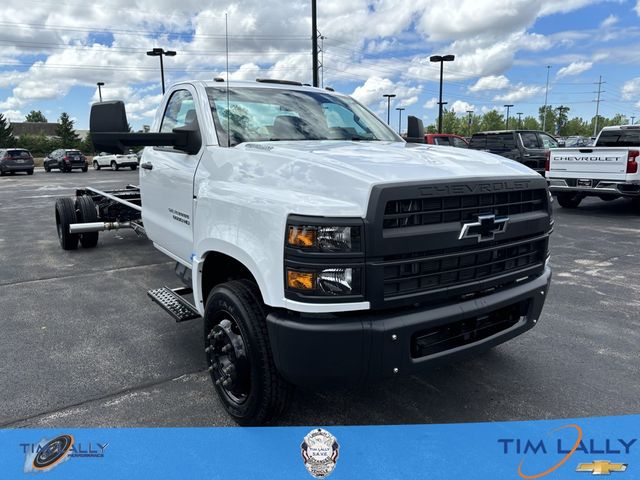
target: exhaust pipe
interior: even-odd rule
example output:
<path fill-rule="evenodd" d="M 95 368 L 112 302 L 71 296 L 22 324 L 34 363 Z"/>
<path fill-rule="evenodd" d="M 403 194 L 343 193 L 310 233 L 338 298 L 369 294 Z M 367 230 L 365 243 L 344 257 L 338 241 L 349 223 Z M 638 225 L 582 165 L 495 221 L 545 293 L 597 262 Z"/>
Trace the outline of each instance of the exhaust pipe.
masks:
<path fill-rule="evenodd" d="M 81 223 L 73 224 L 69 225 L 69 231 L 71 234 L 75 234 L 97 232 L 112 230 L 116 230 L 124 228 L 133 228 L 130 222 L 92 222 L 90 223 Z"/>

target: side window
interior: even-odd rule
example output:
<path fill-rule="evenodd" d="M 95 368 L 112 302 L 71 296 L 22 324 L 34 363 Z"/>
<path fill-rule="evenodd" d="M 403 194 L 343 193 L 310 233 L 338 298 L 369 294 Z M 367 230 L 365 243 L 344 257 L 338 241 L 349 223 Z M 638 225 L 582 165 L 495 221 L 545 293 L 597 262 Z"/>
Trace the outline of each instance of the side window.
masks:
<path fill-rule="evenodd" d="M 493 134 L 487 135 L 487 149 L 491 150 L 500 151 L 513 150 L 516 146 L 515 141 L 512 133 L 503 133 L 499 134 Z"/>
<path fill-rule="evenodd" d="M 552 148 L 558 148 L 559 146 L 558 142 L 553 138 L 549 135 L 545 133 L 540 133 L 541 143 L 542 141 L 543 148 L 547 149 Z"/>
<path fill-rule="evenodd" d="M 471 147 L 477 149 L 485 149 L 487 145 L 487 135 L 474 135 L 471 140 L 470 143 Z"/>
<path fill-rule="evenodd" d="M 435 137 L 435 143 L 438 145 L 446 146 L 450 146 L 450 138 L 448 137 Z"/>
<path fill-rule="evenodd" d="M 466 142 L 465 142 L 461 139 L 454 137 L 451 138 L 453 145 L 454 146 L 460 148 L 468 148 L 468 146 Z"/>
<path fill-rule="evenodd" d="M 196 120 L 196 112 L 193 98 L 190 92 L 186 90 L 178 90 L 172 94 L 165 110 L 160 129 L 160 133 L 171 133 L 174 128 L 182 127 Z"/>
<path fill-rule="evenodd" d="M 539 140 L 537 134 L 533 132 L 524 132 L 519 134 L 522 142 L 523 147 L 527 149 L 536 149 L 540 148 Z"/>

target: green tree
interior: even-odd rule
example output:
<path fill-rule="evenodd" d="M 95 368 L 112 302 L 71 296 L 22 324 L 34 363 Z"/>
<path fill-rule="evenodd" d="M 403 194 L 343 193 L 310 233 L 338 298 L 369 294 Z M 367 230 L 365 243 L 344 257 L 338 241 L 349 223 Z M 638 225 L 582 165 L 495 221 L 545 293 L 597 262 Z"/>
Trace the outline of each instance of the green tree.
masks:
<path fill-rule="evenodd" d="M 63 112 L 60 116 L 56 130 L 56 134 L 62 142 L 64 148 L 77 148 L 79 141 L 79 137 L 75 131 L 74 127 L 74 123 L 66 112 Z"/>
<path fill-rule="evenodd" d="M 26 115 L 25 120 L 27 122 L 41 122 L 45 123 L 48 122 L 47 118 L 45 117 L 43 113 L 39 110 L 37 111 L 33 110 L 28 114 Z"/>
<path fill-rule="evenodd" d="M 459 119 L 456 114 L 455 111 L 451 110 L 443 109 L 442 133 L 453 134 L 457 134 L 461 131 L 461 127 Z"/>
<path fill-rule="evenodd" d="M 532 116 L 526 116 L 522 121 L 522 128 L 526 130 L 540 130 L 541 128 L 540 124 L 536 118 Z"/>
<path fill-rule="evenodd" d="M 566 107 L 561 105 L 555 109 L 556 115 L 556 125 L 554 133 L 560 135 L 567 135 L 563 128 L 568 120 L 568 112 L 570 109 L 570 107 Z"/>
<path fill-rule="evenodd" d="M 491 110 L 483 115 L 480 123 L 480 127 L 481 131 L 501 130 L 505 128 L 505 120 L 503 115 L 495 110 Z"/>
<path fill-rule="evenodd" d="M 79 147 L 82 152 L 86 154 L 93 155 L 96 153 L 93 144 L 92 139 L 90 131 L 85 138 L 85 139 L 81 141 Z"/>
<path fill-rule="evenodd" d="M 545 116 L 545 107 L 541 106 L 539 109 L 539 121 L 541 126 L 545 124 L 545 131 L 548 133 L 555 134 L 555 128 L 557 121 L 556 114 L 554 109 L 552 105 L 546 105 L 546 114 Z M 546 116 L 546 124 L 544 120 Z"/>
<path fill-rule="evenodd" d="M 7 119 L 0 112 L 0 147 L 12 147 L 16 145 L 16 140 L 13 135 L 13 131 L 11 126 Z"/>

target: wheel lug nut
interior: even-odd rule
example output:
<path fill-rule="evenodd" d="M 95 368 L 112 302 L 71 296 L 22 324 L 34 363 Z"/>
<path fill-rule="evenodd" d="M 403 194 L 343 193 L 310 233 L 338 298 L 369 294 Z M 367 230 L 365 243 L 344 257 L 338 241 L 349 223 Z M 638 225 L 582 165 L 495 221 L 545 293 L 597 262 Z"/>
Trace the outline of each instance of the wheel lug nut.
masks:
<path fill-rule="evenodd" d="M 226 374 L 230 374 L 235 372 L 235 366 L 233 365 L 229 365 L 223 369 L 224 373 Z"/>
<path fill-rule="evenodd" d="M 224 353 L 226 353 L 233 349 L 232 348 L 230 345 L 225 345 L 222 349 L 221 351 Z"/>
<path fill-rule="evenodd" d="M 233 383 L 231 379 L 227 379 L 223 381 L 222 384 L 224 387 L 228 387 Z"/>

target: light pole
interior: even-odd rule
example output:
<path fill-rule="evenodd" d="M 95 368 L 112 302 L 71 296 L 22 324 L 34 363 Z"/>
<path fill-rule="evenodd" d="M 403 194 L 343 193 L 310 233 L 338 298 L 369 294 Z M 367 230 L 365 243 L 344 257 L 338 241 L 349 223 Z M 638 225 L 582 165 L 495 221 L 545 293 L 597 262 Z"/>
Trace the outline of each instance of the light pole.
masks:
<path fill-rule="evenodd" d="M 443 103 L 442 99 L 443 91 L 443 66 L 444 62 L 454 61 L 455 57 L 454 55 L 447 55 L 443 56 L 435 55 L 430 57 L 430 61 L 434 63 L 440 62 L 440 79 L 439 100 L 438 105 L 439 105 L 438 128 L 438 133 L 442 133 L 442 125 Z"/>
<path fill-rule="evenodd" d="M 163 56 L 175 56 L 177 52 L 168 50 L 168 52 L 161 48 L 154 48 L 150 51 L 145 52 L 149 56 L 159 56 L 160 60 L 161 77 L 162 85 L 162 92 L 164 95 L 165 91 L 164 69 L 163 67 Z"/>
<path fill-rule="evenodd" d="M 388 107 L 387 110 L 387 122 L 389 125 L 390 121 L 390 104 L 391 98 L 397 97 L 396 96 L 396 94 L 383 94 L 384 95 L 382 96 L 387 98 Z"/>
<path fill-rule="evenodd" d="M 510 108 L 514 106 L 513 104 L 506 104 L 503 106 L 507 109 L 506 116 L 506 130 L 510 129 L 509 128 L 509 114 Z"/>
<path fill-rule="evenodd" d="M 399 107 L 395 109 L 399 112 L 399 119 L 398 130 L 398 134 L 402 133 L 401 132 L 401 126 L 402 112 L 403 110 L 404 112 L 405 108 L 401 108 Z"/>
<path fill-rule="evenodd" d="M 634 125 L 635 116 L 631 116 L 630 119 L 631 117 L 631 125 Z"/>
<path fill-rule="evenodd" d="M 546 131 L 547 106 L 548 97 L 549 79 L 550 70 L 551 66 L 547 64 L 547 77 L 546 82 L 545 99 L 543 112 L 543 116 L 542 131 Z"/>
<path fill-rule="evenodd" d="M 521 129 L 522 127 L 521 116 L 522 118 L 523 112 L 517 112 L 518 118 L 518 128 Z"/>
<path fill-rule="evenodd" d="M 468 113 L 469 117 L 468 118 L 468 134 L 470 138 L 471 136 L 472 117 L 472 116 L 474 112 L 473 110 L 469 110 L 465 112 Z"/>
<path fill-rule="evenodd" d="M 102 102 L 102 98 L 101 87 L 105 85 L 105 83 L 103 82 L 97 82 L 98 89 L 99 93 L 99 101 Z"/>

